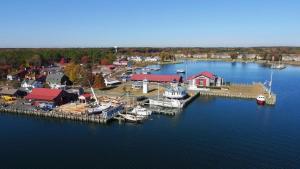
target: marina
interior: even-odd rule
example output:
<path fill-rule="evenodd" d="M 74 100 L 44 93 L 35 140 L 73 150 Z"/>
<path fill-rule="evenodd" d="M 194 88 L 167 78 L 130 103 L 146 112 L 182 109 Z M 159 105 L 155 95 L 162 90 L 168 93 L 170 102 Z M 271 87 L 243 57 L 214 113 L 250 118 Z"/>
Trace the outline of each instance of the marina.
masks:
<path fill-rule="evenodd" d="M 85 94 L 81 96 L 82 103 L 70 103 L 62 105 L 51 111 L 39 109 L 38 111 L 25 109 L 32 106 L 26 104 L 19 107 L 1 107 L 1 125 L 11 127 L 13 122 L 23 126 L 17 130 L 34 132 L 44 137 L 43 142 L 49 144 L 49 148 L 43 148 L 39 143 L 41 139 L 28 139 L 35 144 L 37 148 L 51 152 L 53 148 L 57 152 L 60 148 L 53 145 L 54 140 L 53 135 L 67 136 L 66 141 L 73 147 L 79 145 L 88 150 L 82 150 L 84 154 L 93 153 L 84 159 L 94 159 L 103 158 L 112 151 L 118 151 L 117 157 L 127 159 L 121 162 L 125 164 L 133 163 L 140 157 L 139 153 L 130 157 L 125 156 L 128 152 L 139 151 L 141 146 L 148 151 L 157 151 L 169 145 L 173 147 L 182 147 L 182 145 L 199 145 L 201 149 L 187 149 L 193 154 L 197 156 L 213 151 L 216 145 L 218 150 L 214 156 L 218 156 L 229 152 L 223 147 L 226 142 L 219 143 L 219 139 L 229 138 L 235 142 L 233 146 L 238 153 L 246 155 L 240 160 L 247 161 L 249 154 L 253 153 L 252 149 L 243 150 L 245 145 L 256 148 L 261 154 L 265 154 L 265 149 L 259 145 L 272 141 L 280 147 L 282 152 L 292 158 L 297 149 L 297 138 L 289 139 L 280 136 L 270 139 L 266 136 L 269 132 L 276 133 L 285 131 L 287 127 L 282 127 L 283 119 L 290 117 L 289 123 L 294 124 L 288 128 L 294 130 L 298 123 L 297 110 L 291 109 L 289 114 L 281 112 L 285 106 L 293 107 L 297 105 L 296 100 L 289 97 L 297 98 L 299 93 L 289 91 L 297 85 L 300 80 L 291 78 L 286 75 L 299 73 L 299 69 L 291 67 L 278 71 L 274 71 L 272 90 L 272 96 L 277 99 L 274 106 L 260 106 L 256 104 L 256 98 L 258 94 L 263 94 L 268 99 L 268 84 L 266 80 L 270 80 L 271 69 L 255 64 L 239 64 L 207 62 L 189 64 L 188 76 L 200 74 L 203 70 L 213 72 L 231 84 L 225 84 L 221 87 L 214 87 L 192 91 L 188 90 L 189 84 L 184 82 L 179 85 L 185 89 L 188 96 L 180 101 L 186 105 L 179 109 L 148 105 L 150 98 L 157 99 L 158 91 L 162 99 L 165 91 L 170 87 L 170 83 L 163 83 L 158 86 L 156 82 L 148 82 L 148 93 L 143 93 L 143 81 L 140 88 L 132 88 L 132 82 L 124 82 L 117 87 L 103 91 L 95 90 L 95 94 L 100 104 L 110 103 L 115 106 L 124 101 L 124 110 L 121 114 L 130 114 L 134 108 L 138 105 L 152 112 L 146 119 L 129 121 L 118 115 L 106 121 L 100 114 L 89 114 L 85 112 L 92 106 L 83 102 L 93 97 L 90 87 L 84 91 L 91 94 Z M 164 65 L 155 74 L 169 74 L 176 72 L 177 65 Z M 147 141 L 155 142 L 157 137 L 167 141 L 156 142 L 156 146 L 150 149 L 144 146 Z M 70 157 L 67 163 L 71 165 L 74 159 L 80 159 L 77 155 L 65 152 L 61 153 Z M 160 159 L 174 153 L 171 149 L 159 155 Z M 99 144 L 110 144 L 110 149 L 106 146 L 96 150 L 92 149 Z M 40 160 L 46 159 L 32 155 L 28 157 L 21 156 L 27 160 L 34 158 Z M 131 146 L 122 148 L 118 139 Z M 94 138 L 86 144 L 82 144 L 86 137 Z M 191 157 L 191 162 L 196 164 L 200 159 Z M 280 146 L 282 139 L 291 146 Z M 3 152 L 10 152 L 15 147 L 9 146 Z M 7 97 L 10 102 L 18 104 L 19 98 L 15 101 Z M 242 164 L 236 163 L 232 168 L 239 168 Z M 49 158 L 59 159 L 53 155 L 44 155 Z M 104 161 L 103 166 L 110 166 L 112 164 Z M 230 158 L 237 158 L 236 154 L 230 154 Z M 200 160 L 203 165 L 207 164 L 207 160 Z M 289 83 L 279 80 L 279 77 L 289 81 Z M 184 158 L 185 155 L 177 154 L 176 157 Z M 245 138 L 243 142 L 237 141 L 240 137 Z M 188 148 L 184 147 L 176 151 L 184 151 Z M 270 159 L 276 159 L 278 155 L 274 154 Z M 168 166 L 174 166 L 174 160 L 168 164 Z M 195 137 L 209 139 L 205 140 L 198 139 L 194 141 Z M 262 158 L 252 157 L 255 161 Z M 182 136 L 182 139 L 178 139 L 178 134 Z M 10 141 L 15 140 L 8 135 Z M 156 159 L 162 163 L 167 161 Z M 295 152 L 289 152 L 291 147 Z M 200 75 L 199 79 L 206 79 Z M 278 165 L 277 161 L 273 161 L 274 164 Z M 181 163 L 175 162 L 179 167 Z M 295 166 L 293 165 L 279 165 L 284 166 Z M 13 132 L 19 132 L 13 128 Z M 166 140 L 178 140 L 173 142 Z M 96 163 L 90 162 L 96 167 Z M 53 127 L 53 131 L 48 129 Z M 236 68 L 240 71 L 235 72 Z"/>

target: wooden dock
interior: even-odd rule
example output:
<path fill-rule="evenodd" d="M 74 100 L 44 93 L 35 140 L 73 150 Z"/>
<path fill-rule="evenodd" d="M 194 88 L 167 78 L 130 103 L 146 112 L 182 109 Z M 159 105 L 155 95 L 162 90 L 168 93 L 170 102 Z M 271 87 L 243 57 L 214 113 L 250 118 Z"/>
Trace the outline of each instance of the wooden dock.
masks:
<path fill-rule="evenodd" d="M 266 100 L 266 104 L 271 105 L 275 105 L 276 101 L 276 94 L 272 93 L 271 93 L 270 97 L 269 95 L 266 88 L 263 84 L 259 83 L 254 83 L 252 84 L 233 84 L 227 88 L 228 90 L 213 89 L 205 91 L 201 91 L 198 93 L 202 96 L 207 96 L 226 97 L 231 98 L 250 99 L 256 99 L 258 95 L 262 94 L 263 95 L 265 96 Z"/>
<path fill-rule="evenodd" d="M 48 111 L 48 112 L 36 110 L 30 110 L 14 108 L 4 107 L 2 108 L 0 108 L 0 112 L 11 113 L 23 115 L 33 116 L 49 118 L 63 119 L 67 120 L 80 121 L 85 122 L 102 123 L 106 123 L 112 120 L 114 118 L 106 118 L 104 117 L 100 114 L 93 115 L 83 114 L 76 114 L 67 113 L 56 111 Z"/>

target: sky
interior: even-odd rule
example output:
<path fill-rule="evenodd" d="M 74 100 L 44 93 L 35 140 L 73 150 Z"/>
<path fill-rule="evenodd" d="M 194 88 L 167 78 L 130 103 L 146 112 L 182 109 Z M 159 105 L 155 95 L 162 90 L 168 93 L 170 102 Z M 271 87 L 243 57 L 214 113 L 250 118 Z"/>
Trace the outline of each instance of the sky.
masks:
<path fill-rule="evenodd" d="M 0 0 L 0 48 L 7 48 L 22 47 L 26 48 L 53 47 L 110 47 L 114 46 L 125 47 L 240 47 L 263 46 L 300 46 L 300 0 L 294 0 Z"/>

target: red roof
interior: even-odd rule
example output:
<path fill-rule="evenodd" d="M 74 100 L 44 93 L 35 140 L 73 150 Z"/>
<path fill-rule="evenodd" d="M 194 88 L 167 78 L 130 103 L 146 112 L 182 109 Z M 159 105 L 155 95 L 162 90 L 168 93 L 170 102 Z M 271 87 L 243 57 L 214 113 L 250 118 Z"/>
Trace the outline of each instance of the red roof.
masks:
<path fill-rule="evenodd" d="M 147 74 L 134 74 L 133 76 L 132 74 L 131 80 L 136 81 L 143 81 L 145 79 L 149 80 L 147 81 L 158 82 L 173 82 L 171 81 L 175 80 L 179 82 L 183 81 L 182 80 L 182 77 L 178 75 L 163 75 Z"/>
<path fill-rule="evenodd" d="M 105 65 L 110 69 L 114 69 L 116 67 L 113 65 Z"/>
<path fill-rule="evenodd" d="M 191 80 L 200 76 L 204 76 L 210 79 L 214 79 L 215 77 L 215 75 L 213 73 L 205 71 L 206 72 L 202 72 L 195 75 L 189 77 L 188 80 Z"/>
<path fill-rule="evenodd" d="M 89 93 L 85 93 L 80 96 L 82 96 L 86 98 L 90 98 L 91 96 L 91 94 Z"/>
<path fill-rule="evenodd" d="M 40 88 L 36 88 L 32 89 L 32 92 L 25 97 L 26 99 L 41 100 L 48 101 L 52 101 L 59 96 L 62 92 L 62 90 L 56 89 Z"/>

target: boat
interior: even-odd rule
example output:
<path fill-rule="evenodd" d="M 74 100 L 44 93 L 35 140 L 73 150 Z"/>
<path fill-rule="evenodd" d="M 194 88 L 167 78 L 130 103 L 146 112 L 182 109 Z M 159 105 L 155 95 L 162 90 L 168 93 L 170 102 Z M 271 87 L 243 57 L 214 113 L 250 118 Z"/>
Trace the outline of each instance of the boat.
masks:
<path fill-rule="evenodd" d="M 90 108 L 86 111 L 88 111 L 88 114 L 95 114 L 103 112 L 102 111 L 107 109 L 111 107 L 111 104 L 109 103 L 105 104 L 103 104 L 99 105 L 101 104 L 96 104 L 95 106 Z"/>
<path fill-rule="evenodd" d="M 272 64 L 271 67 L 273 69 L 283 69 L 287 67 L 283 64 Z"/>
<path fill-rule="evenodd" d="M 183 69 L 177 69 L 176 72 L 179 73 L 185 73 L 185 70 Z"/>
<path fill-rule="evenodd" d="M 174 99 L 160 98 L 162 99 L 149 99 L 149 104 L 151 105 L 164 107 L 175 108 L 183 108 L 183 104 L 180 100 Z"/>
<path fill-rule="evenodd" d="M 148 110 L 145 108 L 140 106 L 136 106 L 131 112 L 130 114 L 141 116 L 150 116 L 152 113 L 152 111 Z"/>
<path fill-rule="evenodd" d="M 164 107 L 175 108 L 183 108 L 183 104 L 184 105 L 180 100 L 176 99 L 172 99 L 165 97 L 161 98 L 160 96 L 159 89 L 159 82 L 158 84 L 158 88 L 157 92 L 158 90 L 157 98 L 150 98 L 149 100 L 149 104 L 151 105 Z"/>
<path fill-rule="evenodd" d="M 127 121 L 132 122 L 141 122 L 146 118 L 143 116 L 135 115 L 131 114 L 121 114 L 119 115 Z"/>
<path fill-rule="evenodd" d="M 163 95 L 165 97 L 166 97 L 170 99 L 182 99 L 186 97 L 187 95 L 186 91 L 183 87 L 179 86 L 176 80 L 173 80 L 170 85 L 170 87 L 166 89 Z"/>
<path fill-rule="evenodd" d="M 95 105 L 92 105 L 92 108 L 87 109 L 88 114 L 98 114 L 102 112 L 102 111 L 107 109 L 111 107 L 111 103 L 103 104 L 100 105 L 98 100 L 95 94 L 94 90 L 90 84 L 91 88 L 91 90 L 94 98 L 95 100 Z"/>
<path fill-rule="evenodd" d="M 102 109 L 101 117 L 105 118 L 106 119 L 110 119 L 122 113 L 123 111 L 124 113 L 124 106 L 122 105 L 119 105 L 115 106 L 110 106 L 110 107 L 103 110 Z"/>
<path fill-rule="evenodd" d="M 151 74 L 151 69 L 149 68 L 143 68 L 142 70 L 142 74 Z"/>
<path fill-rule="evenodd" d="M 160 67 L 153 67 L 155 68 L 151 68 L 151 70 L 157 71 L 161 69 Z"/>
<path fill-rule="evenodd" d="M 270 88 L 266 87 L 266 91 L 268 92 L 268 97 L 271 98 L 272 88 L 273 75 L 273 71 L 271 71 L 270 81 L 265 82 L 264 85 L 267 84 L 269 84 L 266 86 L 270 86 L 268 87 Z M 257 96 L 256 101 L 258 105 L 265 105 L 266 101 L 266 97 L 263 95 L 261 94 Z"/>
<path fill-rule="evenodd" d="M 260 95 L 258 96 L 257 96 L 256 100 L 258 105 L 265 105 L 266 100 L 265 97 L 266 96 Z"/>

